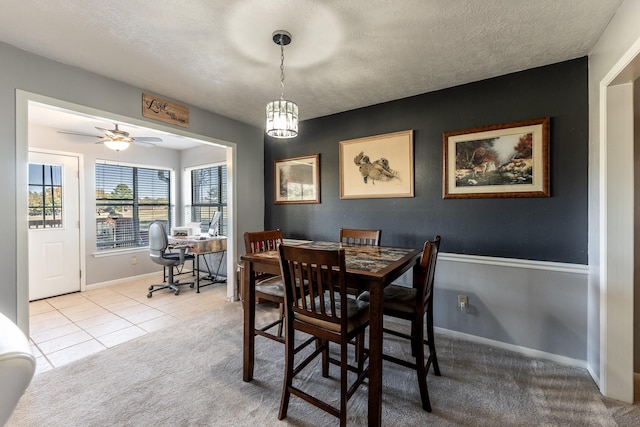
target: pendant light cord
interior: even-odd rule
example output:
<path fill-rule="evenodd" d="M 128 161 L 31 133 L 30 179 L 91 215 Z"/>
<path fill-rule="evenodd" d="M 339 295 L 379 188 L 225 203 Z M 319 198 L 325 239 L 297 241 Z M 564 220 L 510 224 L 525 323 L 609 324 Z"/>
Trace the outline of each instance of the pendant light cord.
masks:
<path fill-rule="evenodd" d="M 281 100 L 284 100 L 284 81 L 285 77 L 284 72 L 284 51 L 283 36 L 281 33 L 279 42 L 281 49 L 281 63 L 280 67 L 281 75 Z"/>

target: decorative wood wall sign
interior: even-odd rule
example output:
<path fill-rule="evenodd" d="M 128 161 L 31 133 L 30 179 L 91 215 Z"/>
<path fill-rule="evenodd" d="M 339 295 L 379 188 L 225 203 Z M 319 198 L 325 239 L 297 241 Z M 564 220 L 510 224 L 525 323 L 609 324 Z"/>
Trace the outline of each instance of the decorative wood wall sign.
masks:
<path fill-rule="evenodd" d="M 143 93 L 142 113 L 144 117 L 183 127 L 189 127 L 189 111 L 187 106 L 183 105 L 149 94 Z"/>

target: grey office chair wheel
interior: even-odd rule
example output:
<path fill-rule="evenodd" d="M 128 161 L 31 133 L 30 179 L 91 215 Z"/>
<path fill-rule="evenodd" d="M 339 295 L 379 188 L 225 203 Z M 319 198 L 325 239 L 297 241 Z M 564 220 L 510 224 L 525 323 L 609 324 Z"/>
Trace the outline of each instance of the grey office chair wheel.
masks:
<path fill-rule="evenodd" d="M 154 290 L 153 289 L 153 286 L 151 286 L 147 289 L 150 291 Z"/>
<path fill-rule="evenodd" d="M 195 285 L 192 283 L 190 284 L 190 288 L 194 288 Z"/>
<path fill-rule="evenodd" d="M 180 291 L 178 290 L 176 290 L 175 293 L 175 295 L 179 295 Z"/>
<path fill-rule="evenodd" d="M 151 298 L 152 297 L 152 293 L 150 291 L 147 295 L 147 298 Z"/>

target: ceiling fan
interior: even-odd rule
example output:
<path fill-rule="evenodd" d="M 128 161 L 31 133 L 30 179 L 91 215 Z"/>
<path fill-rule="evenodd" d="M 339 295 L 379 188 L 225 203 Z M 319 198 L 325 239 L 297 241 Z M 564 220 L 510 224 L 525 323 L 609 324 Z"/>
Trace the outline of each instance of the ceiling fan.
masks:
<path fill-rule="evenodd" d="M 162 139 L 158 137 L 131 137 L 128 132 L 119 129 L 118 124 L 114 124 L 116 129 L 107 129 L 96 127 L 96 129 L 104 133 L 104 135 L 95 135 L 64 131 L 58 131 L 58 133 L 81 136 L 93 137 L 100 139 L 95 143 L 104 143 L 106 147 L 115 151 L 119 151 L 127 149 L 131 143 L 148 148 L 155 146 L 154 142 L 162 142 Z"/>

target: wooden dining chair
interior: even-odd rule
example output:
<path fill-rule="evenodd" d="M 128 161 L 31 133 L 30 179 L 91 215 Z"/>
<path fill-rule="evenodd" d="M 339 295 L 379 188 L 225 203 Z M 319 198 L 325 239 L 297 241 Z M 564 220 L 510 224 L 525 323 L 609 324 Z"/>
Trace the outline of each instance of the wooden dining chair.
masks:
<path fill-rule="evenodd" d="M 379 246 L 381 238 L 381 230 L 358 229 L 354 229 L 340 228 L 339 233 L 339 243 Z"/>
<path fill-rule="evenodd" d="M 266 325 L 254 328 L 253 335 L 258 335 L 284 343 L 284 339 L 282 335 L 284 308 L 284 287 L 281 275 L 275 275 L 262 272 L 255 272 L 255 296 L 258 301 L 268 301 L 277 304 L 280 311 L 280 315 L 278 319 Z M 278 244 L 282 243 L 282 234 L 280 229 L 255 232 L 244 232 L 245 249 L 246 253 L 257 253 L 272 250 L 276 250 Z M 277 334 L 270 333 L 270 329 L 278 325 Z M 255 324 L 255 309 L 250 315 L 253 319 L 253 324 Z"/>
<path fill-rule="evenodd" d="M 346 406 L 349 399 L 368 375 L 368 368 L 364 367 L 363 347 L 355 349 L 360 353 L 357 366 L 348 363 L 348 341 L 357 336 L 363 336 L 369 321 L 369 310 L 368 303 L 346 297 L 346 270 L 344 249 L 333 250 L 302 248 L 293 246 L 279 245 L 281 271 L 285 287 L 285 374 L 278 419 L 286 418 L 291 393 L 339 418 L 341 427 L 346 425 Z M 329 377 L 329 363 L 340 365 L 340 403 L 338 408 L 323 401 L 294 384 L 294 379 L 317 355 L 322 355 L 322 377 Z M 298 352 L 313 342 L 317 343 L 315 350 L 298 363 L 294 360 Z M 329 345 L 332 341 L 340 346 L 340 360 L 335 359 L 329 355 Z M 297 347 L 295 342 L 296 330 L 312 336 Z M 351 386 L 347 384 L 347 371 L 355 372 L 357 377 Z"/>
<path fill-rule="evenodd" d="M 440 236 L 435 236 L 434 240 L 425 242 L 419 266 L 414 273 L 414 287 L 412 288 L 392 284 L 384 289 L 383 311 L 384 315 L 411 321 L 411 330 L 410 334 L 384 327 L 383 332 L 410 340 L 415 363 L 383 353 L 383 359 L 416 370 L 423 409 L 428 412 L 432 410 L 429 397 L 426 378 L 432 364 L 435 375 L 440 376 L 441 374 L 438 363 L 434 339 L 433 310 L 433 292 L 435 271 L 440 241 Z M 358 299 L 369 302 L 369 294 L 365 292 Z M 429 353 L 425 360 L 425 345 L 427 346 Z M 426 318 L 426 340 L 425 337 L 425 316 Z"/>

